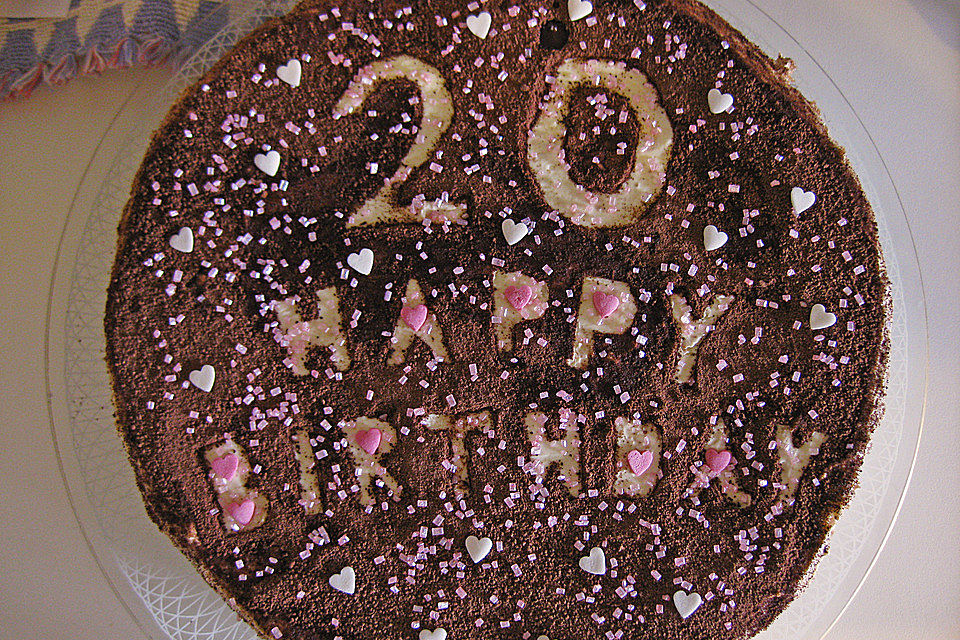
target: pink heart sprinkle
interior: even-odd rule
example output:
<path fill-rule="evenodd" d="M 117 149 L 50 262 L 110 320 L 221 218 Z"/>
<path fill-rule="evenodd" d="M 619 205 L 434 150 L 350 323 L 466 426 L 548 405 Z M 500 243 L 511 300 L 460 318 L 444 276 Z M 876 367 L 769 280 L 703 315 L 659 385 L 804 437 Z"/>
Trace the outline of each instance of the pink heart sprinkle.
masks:
<path fill-rule="evenodd" d="M 651 465 L 653 461 L 653 455 L 651 451 L 630 450 L 627 455 L 627 461 L 632 472 L 637 475 L 643 474 Z"/>
<path fill-rule="evenodd" d="M 426 321 L 427 315 L 427 307 L 421 304 L 415 307 L 404 307 L 400 313 L 402 320 L 414 331 L 419 331 Z"/>
<path fill-rule="evenodd" d="M 731 461 L 731 453 L 726 450 L 707 449 L 705 453 L 705 458 L 707 465 L 714 474 L 718 474 L 727 468 Z"/>
<path fill-rule="evenodd" d="M 370 428 L 372 429 L 356 431 L 355 439 L 356 443 L 366 452 L 371 455 L 376 452 L 380 444 L 382 436 L 382 431 L 376 428 Z"/>
<path fill-rule="evenodd" d="M 616 311 L 620 304 L 620 300 L 618 296 L 614 294 L 608 294 L 598 290 L 593 293 L 593 303 L 596 310 L 602 319 L 606 318 Z"/>
<path fill-rule="evenodd" d="M 236 454 L 228 453 L 228 454 L 210 461 L 210 466 L 215 475 L 225 481 L 230 481 L 234 476 L 238 469 L 239 463 L 239 458 Z"/>
<path fill-rule="evenodd" d="M 246 499 L 239 503 L 232 503 L 226 507 L 230 516 L 241 526 L 245 526 L 250 523 L 253 517 L 255 509 L 255 503 L 250 499 Z"/>
<path fill-rule="evenodd" d="M 507 287 L 504 293 L 505 298 L 515 310 L 520 311 L 528 305 L 532 297 L 533 293 L 531 287 L 524 285 Z"/>

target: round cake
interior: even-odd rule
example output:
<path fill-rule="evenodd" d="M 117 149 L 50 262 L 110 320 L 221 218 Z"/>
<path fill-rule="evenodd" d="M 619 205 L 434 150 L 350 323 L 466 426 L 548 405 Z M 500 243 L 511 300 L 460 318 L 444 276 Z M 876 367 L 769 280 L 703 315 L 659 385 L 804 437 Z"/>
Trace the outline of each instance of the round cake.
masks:
<path fill-rule="evenodd" d="M 692 0 L 488 1 L 309 0 L 248 36 L 181 98 L 153 139 L 124 212 L 104 320 L 118 423 L 150 516 L 236 611 L 266 638 L 327 639 L 747 638 L 766 627 L 795 598 L 839 511 L 848 499 L 880 408 L 886 359 L 887 286 L 873 214 L 840 148 L 829 140 L 814 107 L 789 85 L 790 61 L 769 59 L 711 11 Z"/>

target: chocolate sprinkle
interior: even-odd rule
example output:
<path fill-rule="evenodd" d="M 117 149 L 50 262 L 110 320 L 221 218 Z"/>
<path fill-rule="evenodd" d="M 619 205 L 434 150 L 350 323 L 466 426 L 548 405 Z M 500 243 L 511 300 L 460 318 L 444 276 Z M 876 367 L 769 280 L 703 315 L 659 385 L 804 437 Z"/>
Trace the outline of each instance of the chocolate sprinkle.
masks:
<path fill-rule="evenodd" d="M 552 19 L 542 25 L 540 32 L 540 46 L 545 49 L 552 50 L 558 50 L 565 47 L 569 39 L 569 33 L 567 27 L 563 21 Z"/>

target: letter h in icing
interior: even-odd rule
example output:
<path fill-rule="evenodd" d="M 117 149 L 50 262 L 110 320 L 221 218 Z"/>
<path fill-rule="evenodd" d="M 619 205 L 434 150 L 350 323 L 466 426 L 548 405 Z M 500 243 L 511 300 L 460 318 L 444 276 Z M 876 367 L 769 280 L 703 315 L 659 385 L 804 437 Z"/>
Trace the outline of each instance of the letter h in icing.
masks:
<path fill-rule="evenodd" d="M 561 429 L 564 435 L 558 440 L 548 440 L 546 426 L 548 418 L 543 412 L 527 413 L 525 419 L 528 437 L 531 447 L 531 462 L 528 469 L 541 481 L 553 464 L 559 465 L 560 478 L 564 481 L 571 495 L 577 497 L 581 493 L 580 470 L 580 443 L 579 422 L 581 418 L 577 413 L 568 409 L 561 409 L 559 413 Z"/>
<path fill-rule="evenodd" d="M 329 347 L 331 352 L 331 360 L 338 370 L 343 371 L 347 370 L 351 362 L 342 328 L 336 288 L 331 287 L 317 291 L 318 300 L 317 304 L 318 316 L 315 320 L 302 321 L 295 298 L 274 302 L 272 306 L 278 317 L 280 329 L 274 331 L 276 340 L 287 349 L 288 357 L 284 361 L 298 377 L 308 373 L 305 363 L 308 346 Z"/>

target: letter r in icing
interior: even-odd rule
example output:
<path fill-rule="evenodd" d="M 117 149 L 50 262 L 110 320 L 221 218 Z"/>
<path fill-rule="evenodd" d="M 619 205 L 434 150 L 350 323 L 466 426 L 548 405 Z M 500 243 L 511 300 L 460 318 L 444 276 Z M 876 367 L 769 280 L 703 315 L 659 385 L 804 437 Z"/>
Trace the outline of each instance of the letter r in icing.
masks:
<path fill-rule="evenodd" d="M 359 498 L 362 505 L 367 506 L 374 504 L 370 491 L 370 484 L 373 479 L 379 478 L 392 494 L 394 499 L 399 499 L 401 487 L 382 463 L 382 457 L 390 452 L 397 440 L 396 430 L 388 423 L 368 417 L 362 417 L 340 424 L 347 439 L 347 448 L 354 462 L 356 476 L 359 486 Z"/>

